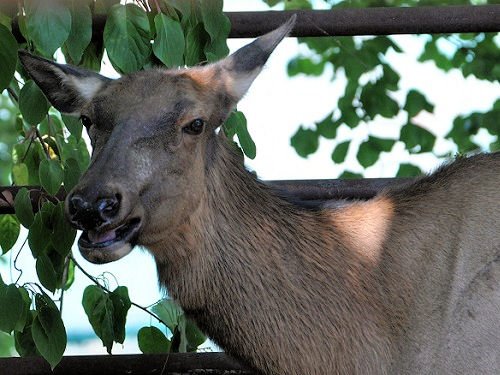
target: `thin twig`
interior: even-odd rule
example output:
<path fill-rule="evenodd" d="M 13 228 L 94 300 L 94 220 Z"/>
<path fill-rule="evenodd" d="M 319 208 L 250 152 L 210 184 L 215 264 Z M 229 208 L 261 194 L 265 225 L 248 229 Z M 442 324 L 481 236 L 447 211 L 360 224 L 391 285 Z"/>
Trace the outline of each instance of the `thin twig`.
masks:
<path fill-rule="evenodd" d="M 15 101 L 17 104 L 19 101 L 19 99 L 17 95 L 12 88 L 8 87 L 7 90 L 7 91 L 9 94 Z"/>
<path fill-rule="evenodd" d="M 26 150 L 26 151 L 21 160 L 21 162 L 22 164 L 25 160 L 27 156 L 31 146 L 34 141 L 34 136 L 30 136 L 30 141 Z"/>
<path fill-rule="evenodd" d="M 59 302 L 60 307 L 59 305 L 60 314 L 62 315 L 63 307 L 64 294 L 65 290 L 63 285 L 61 289 L 61 294 Z"/>
<path fill-rule="evenodd" d="M 19 273 L 19 275 L 15 283 L 16 284 L 17 284 L 22 276 L 23 272 L 21 268 L 20 270 L 17 266 L 17 264 L 18 258 L 25 245 L 28 240 L 28 238 L 27 236 L 20 248 L 13 262 L 13 266 Z"/>
<path fill-rule="evenodd" d="M 36 127 L 35 129 L 35 133 L 37 137 L 40 142 L 48 160 L 50 160 L 51 159 L 49 151 L 38 129 Z"/>
<path fill-rule="evenodd" d="M 73 256 L 70 256 L 70 258 L 74 263 L 77 268 L 86 276 L 100 288 L 106 292 L 111 294 L 111 290 L 99 283 L 98 279 L 90 274 L 75 260 Z M 140 309 L 148 314 L 166 326 L 168 326 L 159 316 L 146 309 L 146 308 L 136 303 L 131 301 L 131 305 L 135 306 L 136 308 Z"/>

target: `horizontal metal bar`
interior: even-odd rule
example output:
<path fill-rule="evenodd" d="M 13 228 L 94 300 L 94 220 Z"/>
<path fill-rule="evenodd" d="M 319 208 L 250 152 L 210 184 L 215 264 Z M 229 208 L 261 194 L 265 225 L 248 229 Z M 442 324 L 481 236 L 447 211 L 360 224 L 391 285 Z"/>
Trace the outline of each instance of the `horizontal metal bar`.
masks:
<path fill-rule="evenodd" d="M 173 353 L 161 355 L 151 355 L 73 356 L 64 357 L 52 372 L 46 361 L 40 357 L 16 358 L 0 358 L 0 374 L 5 375 L 110 375 L 175 374 L 183 375 L 199 373 L 204 373 L 216 375 L 257 375 L 250 369 L 242 365 L 224 353 Z"/>
<path fill-rule="evenodd" d="M 479 6 L 435 6 L 413 7 L 348 8 L 329 10 L 270 11 L 262 12 L 242 12 L 226 13 L 231 21 L 232 27 L 229 37 L 234 38 L 242 38 L 255 37 L 272 30 L 284 22 L 293 14 L 297 14 L 297 22 L 291 35 L 295 37 L 373 35 L 383 35 L 400 34 L 485 32 L 500 31 L 500 5 L 483 5 Z"/>
<path fill-rule="evenodd" d="M 255 37 L 272 30 L 284 22 L 293 14 L 297 14 L 297 22 L 291 36 L 300 37 L 326 36 L 381 35 L 402 34 L 488 32 L 500 31 L 500 5 L 481 5 L 477 6 L 440 6 L 406 7 L 350 8 L 342 8 L 331 10 L 262 11 L 258 12 L 225 12 L 231 22 L 230 38 L 248 38 Z M 102 35 L 106 19 L 104 15 L 96 15 L 93 20 L 93 35 Z M 17 19 L 14 19 L 12 27 L 14 35 L 19 42 L 25 41 L 19 30 Z"/>
<path fill-rule="evenodd" d="M 391 186 L 401 186 L 413 180 L 406 178 L 369 178 L 365 179 L 353 179 L 345 180 L 341 179 L 321 180 L 303 180 L 269 181 L 265 183 L 275 187 L 287 195 L 296 197 L 301 200 L 313 201 L 322 201 L 334 199 L 367 199 L 371 198 L 384 189 Z M 0 187 L 0 214 L 10 214 L 14 213 L 14 208 L 12 203 L 17 193 L 22 187 L 13 186 Z M 26 186 L 30 193 L 33 209 L 37 210 L 38 201 L 43 192 L 40 187 L 34 186 Z M 57 195 L 58 200 L 63 200 L 65 196 L 65 191 L 61 188 Z"/>

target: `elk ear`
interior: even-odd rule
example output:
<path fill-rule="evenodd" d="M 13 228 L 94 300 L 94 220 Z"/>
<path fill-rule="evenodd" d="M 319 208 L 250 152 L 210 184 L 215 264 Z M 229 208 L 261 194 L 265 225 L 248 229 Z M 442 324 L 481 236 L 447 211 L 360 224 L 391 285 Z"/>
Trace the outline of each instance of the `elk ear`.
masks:
<path fill-rule="evenodd" d="M 19 50 L 19 57 L 22 64 L 30 76 L 40 88 L 53 106 L 61 112 L 79 116 L 81 110 L 110 79 L 88 70 L 68 65 L 58 64 L 54 62 L 31 54 L 25 51 Z"/>
<path fill-rule="evenodd" d="M 241 99 L 247 91 L 254 80 L 261 71 L 264 65 L 273 51 L 283 38 L 287 36 L 293 28 L 296 20 L 296 15 L 293 15 L 288 21 L 273 31 L 258 38 L 251 43 L 243 47 L 231 55 L 214 65 L 222 68 L 221 72 L 223 81 L 229 94 L 237 101 Z"/>

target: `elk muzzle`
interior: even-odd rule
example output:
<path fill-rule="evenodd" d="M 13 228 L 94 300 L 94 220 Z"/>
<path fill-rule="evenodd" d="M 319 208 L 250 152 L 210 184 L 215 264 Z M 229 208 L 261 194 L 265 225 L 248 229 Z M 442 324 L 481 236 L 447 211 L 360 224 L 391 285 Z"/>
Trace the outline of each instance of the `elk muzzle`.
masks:
<path fill-rule="evenodd" d="M 78 243 L 81 254 L 87 260 L 94 263 L 106 263 L 119 259 L 128 254 L 136 243 L 141 225 L 141 215 L 133 214 L 129 204 L 127 204 L 124 193 L 120 191 L 116 191 L 97 194 L 76 189 L 66 197 L 66 214 L 69 221 L 75 228 L 83 231 Z"/>

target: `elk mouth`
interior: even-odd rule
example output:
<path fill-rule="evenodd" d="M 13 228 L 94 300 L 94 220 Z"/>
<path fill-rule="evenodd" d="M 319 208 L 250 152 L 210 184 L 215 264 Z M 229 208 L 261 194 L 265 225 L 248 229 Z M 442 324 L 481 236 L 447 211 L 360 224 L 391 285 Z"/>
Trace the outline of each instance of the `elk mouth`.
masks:
<path fill-rule="evenodd" d="M 140 218 L 133 218 L 118 226 L 112 229 L 108 229 L 102 232 L 93 230 L 84 231 L 80 237 L 78 244 L 82 256 L 87 260 L 93 263 L 101 264 L 111 262 L 119 259 L 130 253 L 137 241 L 141 224 Z"/>

